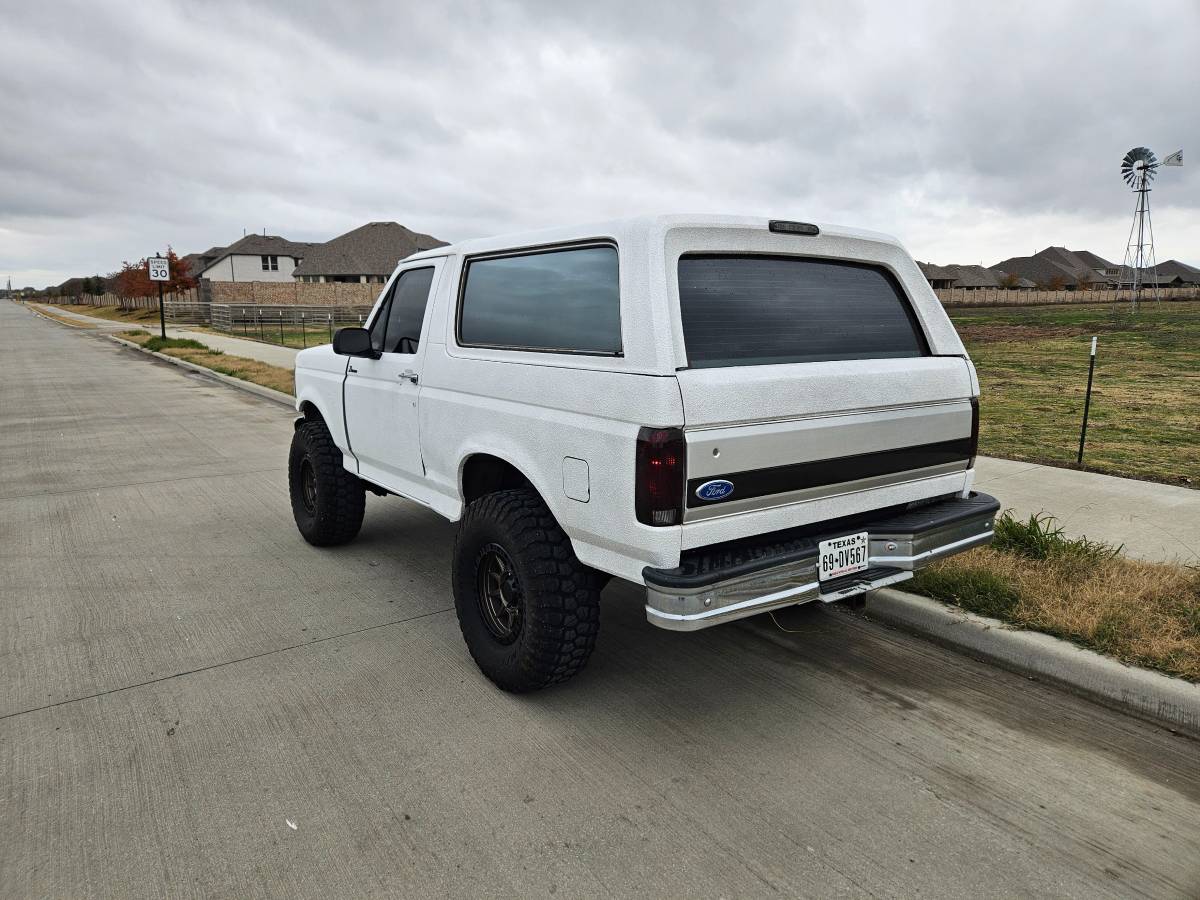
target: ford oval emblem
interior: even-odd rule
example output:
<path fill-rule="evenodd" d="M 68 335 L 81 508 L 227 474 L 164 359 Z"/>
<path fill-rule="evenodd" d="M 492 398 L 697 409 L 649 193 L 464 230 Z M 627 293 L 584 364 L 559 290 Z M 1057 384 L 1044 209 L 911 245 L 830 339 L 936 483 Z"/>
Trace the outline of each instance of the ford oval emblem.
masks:
<path fill-rule="evenodd" d="M 698 487 L 695 492 L 696 496 L 701 500 L 712 501 L 725 499 L 733 493 L 734 489 L 733 483 L 727 480 L 719 479 L 706 482 Z"/>

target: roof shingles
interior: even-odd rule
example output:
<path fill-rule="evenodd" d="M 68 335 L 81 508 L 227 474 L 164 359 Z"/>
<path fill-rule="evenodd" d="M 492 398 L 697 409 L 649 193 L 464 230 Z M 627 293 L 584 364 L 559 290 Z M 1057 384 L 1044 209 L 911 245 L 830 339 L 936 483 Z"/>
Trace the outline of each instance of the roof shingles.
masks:
<path fill-rule="evenodd" d="M 389 276 L 400 260 L 414 253 L 447 245 L 443 241 L 426 234 L 417 233 L 395 222 L 371 222 L 313 248 L 293 274 L 297 277 L 328 276 Z"/>

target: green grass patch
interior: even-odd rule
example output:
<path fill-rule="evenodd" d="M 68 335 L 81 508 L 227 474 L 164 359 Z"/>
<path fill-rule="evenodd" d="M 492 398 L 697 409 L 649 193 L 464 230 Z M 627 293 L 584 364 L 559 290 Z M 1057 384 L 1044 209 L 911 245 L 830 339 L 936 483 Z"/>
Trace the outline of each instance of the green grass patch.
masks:
<path fill-rule="evenodd" d="M 1136 314 L 1125 305 L 1087 305 L 949 310 L 975 364 L 981 381 L 981 453 L 1069 467 L 1075 464 L 1087 379 L 1091 335 L 1100 338 L 1084 462 L 1087 469 L 1200 488 L 1200 336 L 1200 301 L 1145 303 Z"/>
<path fill-rule="evenodd" d="M 1026 520 L 1019 520 L 1006 512 L 998 518 L 995 524 L 995 537 L 992 545 L 996 550 L 1035 560 L 1062 559 L 1093 563 L 1115 558 L 1120 554 L 1123 546 L 1114 546 L 1105 542 L 1089 540 L 1086 536 L 1075 538 L 1067 537 L 1063 528 L 1055 524 L 1056 519 L 1043 513 L 1033 514 Z"/>
<path fill-rule="evenodd" d="M 156 352 L 160 352 L 166 349 L 190 349 L 203 350 L 218 356 L 222 351 L 213 350 L 200 342 L 193 339 L 163 338 L 159 336 L 154 336 L 145 341 L 142 345 L 147 349 Z"/>
<path fill-rule="evenodd" d="M 983 567 L 962 566 L 958 567 L 943 567 L 925 570 L 914 580 L 913 587 L 918 592 L 942 602 L 951 604 L 978 614 L 1003 620 L 1010 620 L 1020 601 L 1020 596 L 1015 587 L 1005 578 Z"/>

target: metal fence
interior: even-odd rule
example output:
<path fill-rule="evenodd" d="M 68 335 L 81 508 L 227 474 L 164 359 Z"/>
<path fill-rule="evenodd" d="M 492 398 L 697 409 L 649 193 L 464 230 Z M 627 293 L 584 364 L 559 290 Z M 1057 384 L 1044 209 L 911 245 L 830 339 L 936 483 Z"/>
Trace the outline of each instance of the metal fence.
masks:
<path fill-rule="evenodd" d="M 210 322 L 212 327 L 235 334 L 286 345 L 308 346 L 332 341 L 333 333 L 340 327 L 351 325 L 363 325 L 372 310 L 370 306 L 272 306 L 225 304 L 213 303 L 210 310 Z"/>
<path fill-rule="evenodd" d="M 164 316 L 167 321 L 178 324 L 209 324 L 211 320 L 211 304 L 199 302 L 189 302 L 169 300 L 164 300 Z"/>

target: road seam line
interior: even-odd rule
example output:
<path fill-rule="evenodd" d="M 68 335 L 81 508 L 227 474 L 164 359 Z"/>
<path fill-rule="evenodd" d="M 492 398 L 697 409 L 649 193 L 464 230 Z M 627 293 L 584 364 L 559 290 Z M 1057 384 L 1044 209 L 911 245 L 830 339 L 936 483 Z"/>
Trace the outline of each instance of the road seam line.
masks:
<path fill-rule="evenodd" d="M 130 685 L 123 686 L 79 697 L 71 698 L 38 707 L 0 715 L 0 722 L 16 717 L 39 712 L 74 703 L 101 698 L 106 696 L 168 681 L 185 676 L 202 673 L 232 665 L 298 649 L 302 649 L 334 640 L 400 624 L 404 624 L 452 611 L 455 607 L 451 606 L 445 608 L 397 620 L 377 624 L 288 646 L 265 651 L 236 659 L 215 663 Z"/>
<path fill-rule="evenodd" d="M 142 486 L 210 478 L 228 478 L 249 475 L 279 473 L 279 467 L 268 468 L 268 469 L 221 473 L 203 474 L 188 476 L 175 476 L 167 478 L 129 483 L 111 484 L 57 491 L 42 492 L 20 495 L 0 496 L 0 502 L 4 502 L 43 497 L 63 496 L 80 493 L 90 493 L 136 486 Z"/>

